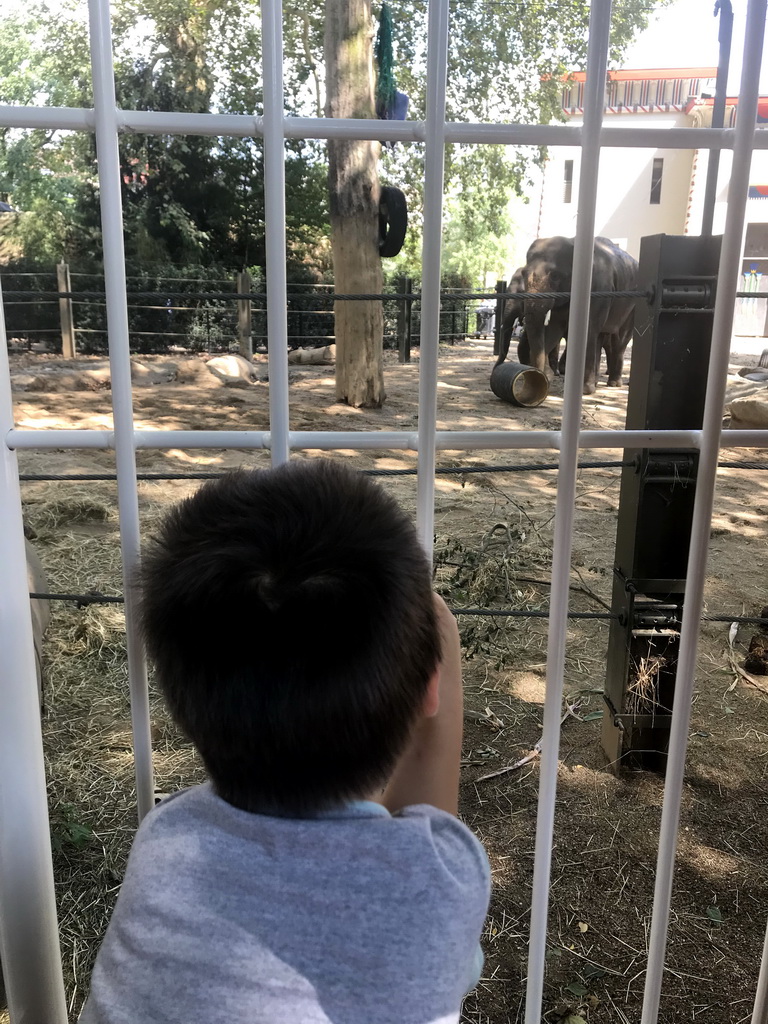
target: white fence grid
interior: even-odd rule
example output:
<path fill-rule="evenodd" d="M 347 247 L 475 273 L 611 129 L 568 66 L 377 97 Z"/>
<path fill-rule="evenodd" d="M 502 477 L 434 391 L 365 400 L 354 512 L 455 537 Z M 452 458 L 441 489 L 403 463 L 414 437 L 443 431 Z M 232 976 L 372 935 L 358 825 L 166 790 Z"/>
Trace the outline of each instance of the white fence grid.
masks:
<path fill-rule="evenodd" d="M 89 0 L 94 108 L 0 107 L 0 126 L 94 131 L 98 153 L 114 430 L 15 429 L 5 331 L 0 328 L 0 429 L 3 438 L 0 489 L 0 567 L 0 647 L 3 662 L 0 695 L 0 947 L 12 1018 L 30 1024 L 65 1024 L 67 1015 L 59 951 L 41 733 L 25 563 L 17 450 L 112 448 L 116 451 L 122 559 L 125 578 L 131 577 L 140 552 L 136 449 L 269 448 L 273 463 L 285 462 L 294 449 L 392 449 L 417 451 L 417 526 L 424 546 L 432 549 L 436 451 L 551 448 L 559 453 L 544 719 L 525 1018 L 526 1024 L 538 1024 L 541 1018 L 577 466 L 579 448 L 697 448 L 700 459 L 658 856 L 642 1024 L 652 1024 L 658 1019 L 695 665 L 719 447 L 768 447 L 768 431 L 723 431 L 721 422 L 742 242 L 752 149 L 768 147 L 768 134 L 755 131 L 766 0 L 749 0 L 738 118 L 735 129 L 609 129 L 602 125 L 611 11 L 611 0 L 592 0 L 583 126 L 449 123 L 445 122 L 449 0 L 429 2 L 427 113 L 425 122 L 375 122 L 376 139 L 425 143 L 423 275 L 418 432 L 294 432 L 289 426 L 285 252 L 285 139 L 371 138 L 371 121 L 284 117 L 282 70 L 282 9 L 279 0 L 262 0 L 264 117 L 119 110 L 115 104 L 109 0 Z M 733 149 L 730 198 L 721 252 L 706 402 L 701 431 L 581 431 L 582 381 L 578 371 L 567 374 L 560 431 L 437 431 L 436 426 L 444 151 L 446 142 L 582 147 L 582 155 L 567 356 L 572 368 L 585 364 L 597 186 L 601 147 Z M 265 165 L 270 407 L 270 431 L 155 431 L 135 429 L 133 420 L 118 150 L 119 131 L 264 137 Z M 130 589 L 126 586 L 126 623 L 139 819 L 153 806 L 153 787 L 147 673 L 136 631 Z M 753 1024 L 768 1022 L 768 942 L 767 938 L 752 1017 Z"/>

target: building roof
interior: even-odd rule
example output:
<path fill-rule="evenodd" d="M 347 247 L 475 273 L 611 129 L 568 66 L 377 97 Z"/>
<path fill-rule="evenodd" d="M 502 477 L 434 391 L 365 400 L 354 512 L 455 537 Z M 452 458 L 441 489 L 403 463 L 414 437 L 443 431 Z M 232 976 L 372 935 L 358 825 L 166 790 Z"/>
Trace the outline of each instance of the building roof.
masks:
<path fill-rule="evenodd" d="M 689 67 L 685 68 L 627 69 L 608 71 L 608 81 L 634 81 L 687 79 L 704 78 L 715 78 L 717 74 L 717 67 Z M 576 71 L 564 76 L 563 80 L 582 82 L 586 81 L 586 71 Z"/>
<path fill-rule="evenodd" d="M 689 100 L 684 109 L 686 113 L 690 113 L 693 108 L 703 106 L 712 107 L 714 103 L 714 97 L 694 97 Z M 768 123 L 768 96 L 760 95 L 758 101 L 757 122 L 761 124 Z M 726 107 L 738 107 L 739 100 L 738 96 L 728 96 L 725 100 Z"/>

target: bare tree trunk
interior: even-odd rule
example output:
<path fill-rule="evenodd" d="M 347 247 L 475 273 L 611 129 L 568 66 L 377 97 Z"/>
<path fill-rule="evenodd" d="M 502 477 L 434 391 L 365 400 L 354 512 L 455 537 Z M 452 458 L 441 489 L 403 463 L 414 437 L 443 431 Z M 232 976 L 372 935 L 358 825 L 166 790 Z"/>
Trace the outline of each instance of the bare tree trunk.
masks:
<path fill-rule="evenodd" d="M 378 243 L 379 186 L 377 168 L 380 144 L 370 141 L 328 140 L 331 236 L 333 255 L 335 291 L 344 294 L 381 293 L 383 285 Z M 372 47 L 373 33 L 370 0 L 326 0 L 325 56 L 326 70 L 326 117 L 375 118 Z M 336 398 L 353 406 L 380 407 L 385 399 L 382 368 L 383 319 L 381 300 L 335 302 L 336 340 Z"/>

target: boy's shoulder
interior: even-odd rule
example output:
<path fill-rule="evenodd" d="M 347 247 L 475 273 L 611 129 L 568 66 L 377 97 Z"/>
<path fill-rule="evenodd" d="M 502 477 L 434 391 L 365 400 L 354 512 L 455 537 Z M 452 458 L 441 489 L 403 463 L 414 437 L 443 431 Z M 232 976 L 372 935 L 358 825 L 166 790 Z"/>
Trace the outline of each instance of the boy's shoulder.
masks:
<path fill-rule="evenodd" d="M 427 804 L 409 806 L 393 815 L 381 805 L 372 801 L 356 801 L 308 818 L 274 817 L 241 810 L 221 799 L 208 783 L 175 793 L 161 801 L 143 822 L 135 844 L 139 851 L 154 858 L 164 852 L 177 861 L 214 862 L 221 868 L 263 856 L 280 859 L 284 863 L 334 861 L 356 871 L 371 871 L 380 863 L 383 871 L 401 871 L 407 864 L 409 875 L 433 873 L 436 864 L 457 880 L 471 875 L 480 889 L 490 887 L 490 869 L 484 848 L 468 827 L 453 815 Z"/>

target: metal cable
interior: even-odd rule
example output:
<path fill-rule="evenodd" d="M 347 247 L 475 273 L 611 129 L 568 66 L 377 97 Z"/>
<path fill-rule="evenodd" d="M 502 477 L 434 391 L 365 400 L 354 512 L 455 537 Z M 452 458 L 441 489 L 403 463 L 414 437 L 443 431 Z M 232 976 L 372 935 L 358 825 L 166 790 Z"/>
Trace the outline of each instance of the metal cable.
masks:
<path fill-rule="evenodd" d="M 164 292 L 126 291 L 129 298 L 150 301 L 163 301 L 167 299 L 212 300 L 218 301 L 229 300 L 266 300 L 266 293 L 248 292 L 186 292 L 170 291 Z M 331 292 L 322 294 L 290 293 L 290 298 L 300 298 L 306 300 L 325 299 L 336 301 L 412 300 L 421 302 L 421 293 L 362 293 L 348 294 Z M 570 299 L 571 292 L 557 292 L 445 293 L 441 296 L 443 300 L 500 299 Z M 7 299 L 22 298 L 33 294 L 39 299 L 104 299 L 105 291 L 46 291 L 34 292 L 17 290 L 4 292 Z M 652 302 L 653 295 L 650 291 L 621 290 L 617 291 L 596 291 L 591 293 L 592 298 L 619 299 L 644 299 Z"/>
<path fill-rule="evenodd" d="M 532 472 L 558 470 L 558 463 L 521 464 L 495 466 L 439 467 L 434 470 L 439 475 L 485 473 Z M 67 481 L 76 482 L 112 481 L 116 479 L 116 474 L 19 474 L 19 479 L 23 482 Z M 137 473 L 137 479 L 149 481 L 172 480 L 199 480 L 218 479 L 228 475 L 229 470 L 220 472 L 178 473 Z M 583 462 L 578 464 L 578 469 L 602 469 L 632 467 L 636 466 L 636 460 Z M 416 475 L 417 471 L 414 467 L 401 469 L 366 469 L 359 472 L 370 476 L 391 477 Z M 768 459 L 764 463 L 736 461 L 724 461 L 719 463 L 719 468 L 731 468 L 754 471 L 768 470 Z"/>
<path fill-rule="evenodd" d="M 96 604 L 124 604 L 124 598 L 119 595 L 105 595 L 93 589 L 83 594 L 58 594 L 42 592 L 29 592 L 30 599 L 53 601 L 66 601 L 73 602 L 81 609 Z M 512 610 L 450 607 L 450 611 L 457 616 L 497 617 L 506 618 L 538 618 L 545 619 L 549 617 L 549 610 Z M 714 622 L 768 625 L 768 619 L 754 616 L 703 615 L 701 621 Z M 619 613 L 604 612 L 569 612 L 567 618 L 585 620 L 619 620 Z"/>
<path fill-rule="evenodd" d="M 529 465 L 480 466 L 463 467 L 437 467 L 434 473 L 443 475 L 456 474 L 541 471 L 557 470 L 558 463 L 542 463 Z M 116 479 L 116 474 L 70 474 L 66 475 L 48 474 L 19 474 L 20 480 L 25 482 L 64 481 L 82 482 L 87 481 L 108 481 Z M 226 476 L 230 470 L 221 472 L 164 474 L 160 473 L 137 473 L 137 480 L 153 480 L 216 479 Z M 387 477 L 417 475 L 417 468 L 404 468 L 402 469 L 366 469 L 359 471 L 365 475 Z M 580 463 L 578 467 L 582 469 L 603 468 L 617 468 L 636 465 L 634 461 L 596 461 Z"/>

